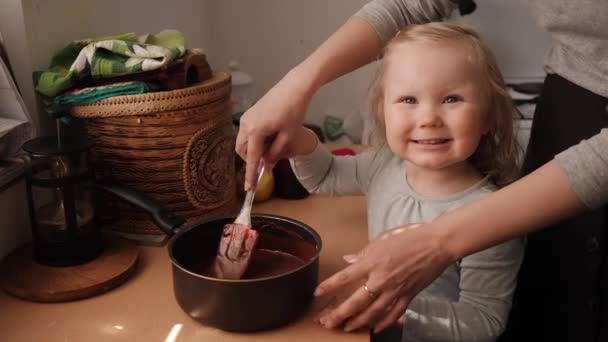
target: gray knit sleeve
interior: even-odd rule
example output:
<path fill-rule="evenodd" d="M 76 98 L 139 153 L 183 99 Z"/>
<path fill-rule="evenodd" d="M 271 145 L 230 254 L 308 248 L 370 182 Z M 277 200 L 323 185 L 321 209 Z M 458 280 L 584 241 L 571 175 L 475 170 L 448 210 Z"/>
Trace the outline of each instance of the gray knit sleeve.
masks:
<path fill-rule="evenodd" d="M 592 209 L 600 206 L 608 201 L 608 129 L 605 128 L 598 134 L 562 152 L 555 157 L 557 162 L 569 180 L 574 191 L 586 206 Z"/>
<path fill-rule="evenodd" d="M 458 6 L 450 0 L 376 0 L 370 2 L 360 9 L 355 15 L 364 19 L 372 25 L 385 45 L 400 29 L 409 24 L 425 23 L 435 21 L 440 21 L 449 18 L 452 12 Z"/>
<path fill-rule="evenodd" d="M 302 155 L 291 158 L 290 162 L 295 175 L 300 182 L 309 192 L 333 195 L 359 195 L 367 193 L 370 179 L 370 172 L 373 168 L 376 151 L 363 152 L 354 156 L 333 156 L 323 144 L 318 143 L 314 151 L 307 155 Z"/>

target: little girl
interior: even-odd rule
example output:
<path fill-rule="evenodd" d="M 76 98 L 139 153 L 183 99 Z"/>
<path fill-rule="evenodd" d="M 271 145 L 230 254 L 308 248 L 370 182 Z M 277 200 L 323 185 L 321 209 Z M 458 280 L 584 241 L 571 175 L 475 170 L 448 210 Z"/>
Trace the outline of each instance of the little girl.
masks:
<path fill-rule="evenodd" d="M 372 110 L 377 124 L 377 145 L 374 150 L 354 156 L 335 157 L 319 142 L 313 132 L 304 128 L 299 129 L 288 148 L 293 169 L 300 182 L 311 192 L 341 195 L 365 194 L 367 198 L 369 238 L 374 239 L 387 230 L 405 224 L 430 221 L 450 210 L 477 199 L 516 178 L 518 148 L 515 142 L 512 124 L 514 109 L 494 57 L 475 32 L 463 25 L 444 22 L 410 26 L 396 35 L 386 47 L 371 89 Z M 505 328 L 516 283 L 517 274 L 523 255 L 522 240 L 513 240 L 469 256 L 448 267 L 443 274 L 412 300 L 405 314 L 404 341 L 491 341 L 496 339 Z M 379 296 L 364 285 L 370 304 Z"/>

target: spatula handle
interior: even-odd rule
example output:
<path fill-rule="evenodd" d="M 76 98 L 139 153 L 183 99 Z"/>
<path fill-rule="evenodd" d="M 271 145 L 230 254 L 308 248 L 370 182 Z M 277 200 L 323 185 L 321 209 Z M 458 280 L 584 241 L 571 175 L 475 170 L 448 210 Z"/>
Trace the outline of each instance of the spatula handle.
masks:
<path fill-rule="evenodd" d="M 260 160 L 257 171 L 257 180 L 256 184 L 252 186 L 250 190 L 246 193 L 243 205 L 234 223 L 241 224 L 251 228 L 251 210 L 254 198 L 255 198 L 255 193 L 258 185 L 264 172 L 264 161 Z"/>

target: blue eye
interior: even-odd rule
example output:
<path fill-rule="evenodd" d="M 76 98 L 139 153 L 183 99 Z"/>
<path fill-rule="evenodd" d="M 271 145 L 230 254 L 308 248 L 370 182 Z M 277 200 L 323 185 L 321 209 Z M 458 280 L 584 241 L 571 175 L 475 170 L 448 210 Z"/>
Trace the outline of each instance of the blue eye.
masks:
<path fill-rule="evenodd" d="M 462 99 L 460 96 L 454 95 L 450 95 L 445 98 L 443 102 L 446 103 L 455 103 L 463 100 Z"/>
<path fill-rule="evenodd" d="M 401 102 L 408 104 L 416 104 L 417 102 L 415 98 L 413 97 L 406 97 L 402 98 Z"/>

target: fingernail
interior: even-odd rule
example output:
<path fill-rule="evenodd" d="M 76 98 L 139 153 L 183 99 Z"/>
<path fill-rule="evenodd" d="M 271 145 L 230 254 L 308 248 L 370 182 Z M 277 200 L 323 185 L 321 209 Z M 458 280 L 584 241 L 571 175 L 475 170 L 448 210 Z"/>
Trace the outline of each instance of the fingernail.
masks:
<path fill-rule="evenodd" d="M 314 296 L 322 296 L 323 294 L 323 290 L 319 288 L 317 288 L 314 292 Z"/>
<path fill-rule="evenodd" d="M 353 329 L 353 327 L 349 325 L 347 325 L 344 327 L 344 331 L 347 332 L 351 332 Z"/>
<path fill-rule="evenodd" d="M 357 258 L 356 259 L 356 255 L 352 254 L 347 254 L 349 255 L 344 255 L 343 258 L 346 262 L 351 263 L 351 264 L 355 262 Z"/>
<path fill-rule="evenodd" d="M 244 190 L 245 192 L 250 191 L 248 190 L 252 187 L 251 186 L 250 182 L 246 181 L 245 180 L 244 186 Z"/>

